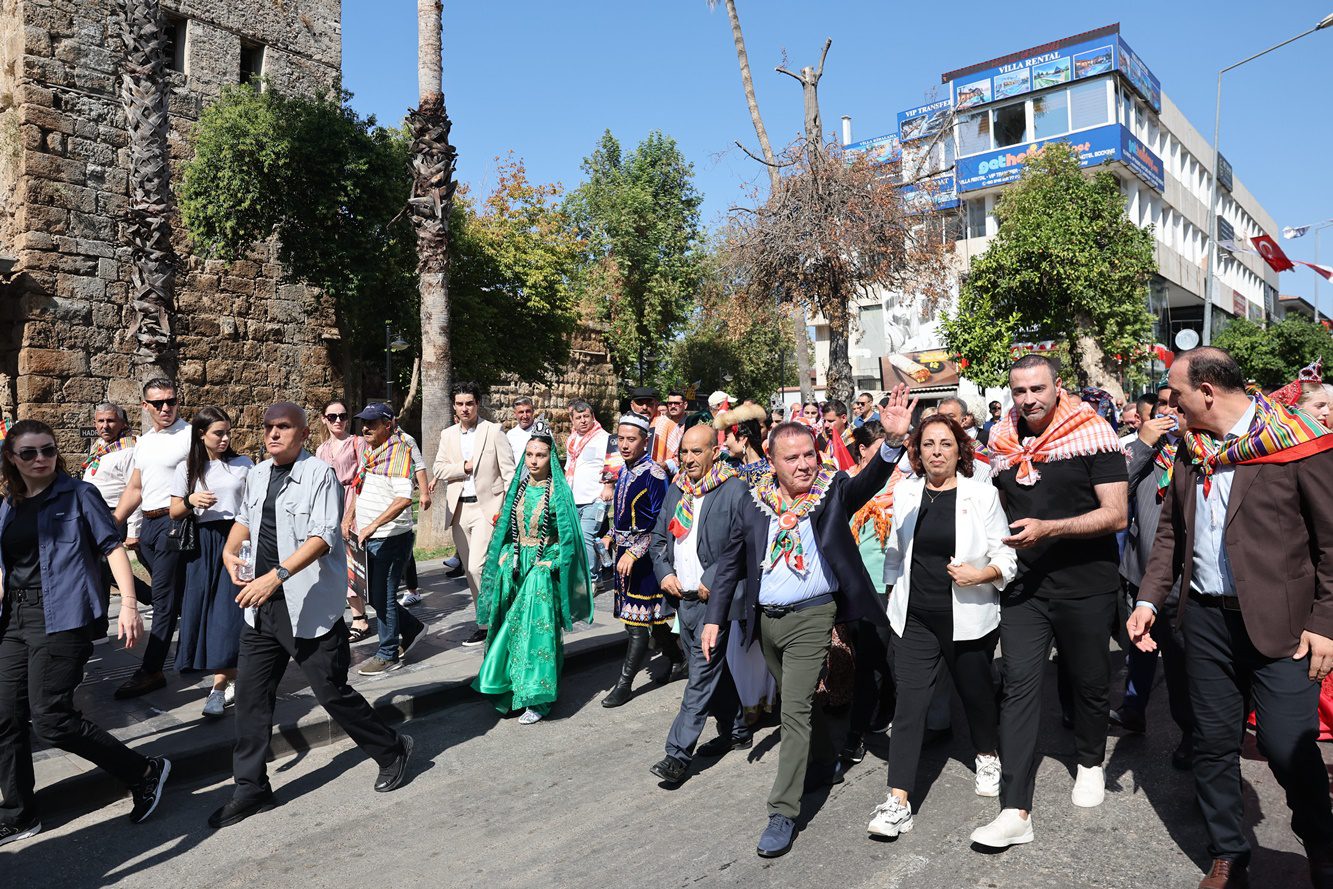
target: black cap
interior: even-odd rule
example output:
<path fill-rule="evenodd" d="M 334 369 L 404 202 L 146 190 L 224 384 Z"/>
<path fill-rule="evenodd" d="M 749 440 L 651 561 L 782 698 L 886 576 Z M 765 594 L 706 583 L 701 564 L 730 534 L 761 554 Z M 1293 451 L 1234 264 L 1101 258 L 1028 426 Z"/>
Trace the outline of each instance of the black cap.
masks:
<path fill-rule="evenodd" d="M 394 414 L 390 407 L 386 404 L 377 402 L 369 404 L 360 412 L 355 415 L 355 419 L 378 421 L 392 421 L 394 418 Z"/>
<path fill-rule="evenodd" d="M 630 390 L 630 401 L 641 400 L 658 400 L 658 395 L 655 389 L 648 387 L 640 387 Z"/>

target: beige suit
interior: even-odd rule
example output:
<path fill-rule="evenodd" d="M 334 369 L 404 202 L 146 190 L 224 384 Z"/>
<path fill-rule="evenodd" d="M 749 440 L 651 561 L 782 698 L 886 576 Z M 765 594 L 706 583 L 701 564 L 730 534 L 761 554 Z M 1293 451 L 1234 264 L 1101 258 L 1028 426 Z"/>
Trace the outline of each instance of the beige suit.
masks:
<path fill-rule="evenodd" d="M 498 424 L 480 419 L 477 424 L 471 460 L 472 473 L 465 472 L 459 424 L 451 426 L 442 431 L 433 470 L 433 478 L 446 483 L 445 497 L 458 556 L 464 567 L 469 587 L 475 603 L 487 552 L 493 531 L 493 521 L 500 511 L 504 497 L 515 471 L 515 460 L 509 441 Z M 464 485 L 470 478 L 475 488 L 475 502 L 463 502 Z"/>

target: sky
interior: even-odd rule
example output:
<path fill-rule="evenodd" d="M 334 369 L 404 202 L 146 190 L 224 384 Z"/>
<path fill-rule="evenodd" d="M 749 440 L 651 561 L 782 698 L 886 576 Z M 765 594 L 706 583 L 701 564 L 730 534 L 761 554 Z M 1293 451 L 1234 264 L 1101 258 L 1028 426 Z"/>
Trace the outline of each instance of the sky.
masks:
<path fill-rule="evenodd" d="M 446 2 L 444 6 L 444 87 L 461 180 L 482 193 L 495 183 L 495 158 L 511 151 L 525 162 L 530 178 L 574 188 L 582 179 L 580 164 L 606 128 L 628 149 L 656 128 L 676 139 L 695 171 L 706 226 L 717 226 L 767 178 L 762 168 L 735 147 L 738 140 L 757 153 L 724 3 L 711 12 L 706 0 Z M 893 132 L 897 112 L 939 97 L 941 73 L 1119 21 L 1122 34 L 1200 133 L 1212 134 L 1217 70 L 1308 29 L 1333 10 L 1333 0 L 1125 0 L 1102 11 L 1067 3 L 1025 4 L 970 0 L 910 3 L 858 0 L 737 0 L 762 114 L 775 147 L 793 140 L 803 127 L 800 85 L 773 70 L 786 56 L 792 69 L 816 64 L 825 38 L 833 39 L 819 93 L 824 126 L 832 139 L 844 114 L 852 117 L 854 140 Z M 1240 178 L 1278 223 L 1274 235 L 1292 258 L 1315 261 L 1314 235 L 1283 241 L 1279 229 L 1333 218 L 1333 114 L 1327 86 L 1333 79 L 1332 28 L 1312 34 L 1224 76 L 1221 147 Z M 343 73 L 355 110 L 395 125 L 416 101 L 416 4 L 408 0 L 343 0 Z M 1314 298 L 1316 274 L 1300 266 L 1280 275 L 1280 292 Z M 1320 262 L 1333 266 L 1332 226 L 1323 232 Z M 1333 284 L 1322 282 L 1320 307 L 1333 311 Z"/>

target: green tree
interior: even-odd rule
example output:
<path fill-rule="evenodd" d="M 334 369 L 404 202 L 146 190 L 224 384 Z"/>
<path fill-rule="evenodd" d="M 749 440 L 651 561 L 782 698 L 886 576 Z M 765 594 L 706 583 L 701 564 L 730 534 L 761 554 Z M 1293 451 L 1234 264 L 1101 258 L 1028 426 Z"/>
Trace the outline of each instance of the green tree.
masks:
<path fill-rule="evenodd" d="M 700 282 L 701 196 L 693 184 L 693 170 L 673 139 L 655 130 L 628 155 L 608 129 L 582 167 L 588 178 L 566 199 L 565 208 L 585 246 L 575 287 L 585 307 L 610 324 L 609 341 L 614 364 L 620 377 L 644 381 L 654 376 L 654 366 L 684 323 Z"/>
<path fill-rule="evenodd" d="M 1026 164 L 1020 182 L 1000 196 L 995 210 L 1000 229 L 984 254 L 975 259 L 962 284 L 956 312 L 945 318 L 942 326 L 947 344 L 968 363 L 967 376 L 980 384 L 995 385 L 1003 381 L 1009 362 L 1009 346 L 1020 329 L 1030 339 L 1052 339 L 1066 344 L 1070 352 L 1073 378 L 1121 394 L 1120 375 L 1134 376 L 1129 359 L 1150 344 L 1153 319 L 1147 308 L 1148 284 L 1156 269 L 1152 230 L 1136 227 L 1125 215 L 1125 202 L 1114 175 L 1104 170 L 1086 176 L 1068 142 L 1048 144 Z"/>
<path fill-rule="evenodd" d="M 1294 380 L 1301 369 L 1318 358 L 1333 362 L 1333 335 L 1325 328 L 1297 314 L 1263 328 L 1247 319 L 1235 319 L 1221 329 L 1213 339 L 1213 345 L 1225 349 L 1233 355 L 1247 376 L 1264 389 L 1276 388 Z"/>

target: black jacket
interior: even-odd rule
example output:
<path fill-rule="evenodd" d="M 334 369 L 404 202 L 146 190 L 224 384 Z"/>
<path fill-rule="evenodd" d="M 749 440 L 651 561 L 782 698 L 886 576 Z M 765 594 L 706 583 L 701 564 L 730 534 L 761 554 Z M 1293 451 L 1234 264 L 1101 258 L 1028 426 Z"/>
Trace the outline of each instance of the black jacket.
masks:
<path fill-rule="evenodd" d="M 725 549 L 735 518 L 750 500 L 748 487 L 742 478 L 732 476 L 703 498 L 701 511 L 693 519 L 698 526 L 697 556 L 704 570 L 702 580 L 704 586 L 709 590 L 711 600 L 718 561 Z M 676 538 L 667 530 L 681 497 L 681 489 L 673 484 L 668 489 L 653 533 L 650 553 L 658 583 L 674 573 Z M 738 596 L 730 619 L 742 619 L 738 611 L 741 601 Z"/>
<path fill-rule="evenodd" d="M 887 626 L 885 607 L 863 563 L 850 523 L 854 514 L 883 488 L 902 453 L 900 447 L 888 462 L 879 453 L 854 478 L 838 471 L 824 497 L 811 516 L 815 536 L 821 559 L 831 568 L 836 584 L 833 594 L 837 605 L 836 623 L 866 619 Z M 707 623 L 721 625 L 734 613 L 744 622 L 744 640 L 747 644 L 757 636 L 760 586 L 767 550 L 770 516 L 751 496 L 740 510 L 726 548 L 715 568 L 715 584 L 709 603 Z M 739 610 L 732 608 L 733 592 L 744 577 L 743 601 Z"/>

